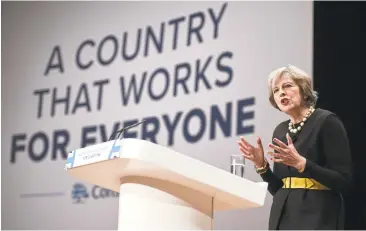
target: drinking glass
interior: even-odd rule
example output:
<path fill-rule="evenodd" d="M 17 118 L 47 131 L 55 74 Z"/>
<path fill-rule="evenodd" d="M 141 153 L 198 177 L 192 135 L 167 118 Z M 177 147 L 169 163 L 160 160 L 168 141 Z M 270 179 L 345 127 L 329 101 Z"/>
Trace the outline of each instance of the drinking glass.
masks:
<path fill-rule="evenodd" d="M 237 155 L 231 155 L 231 173 L 235 175 L 239 176 L 243 178 L 244 177 L 245 167 L 245 158 L 241 155 L 235 154 Z"/>

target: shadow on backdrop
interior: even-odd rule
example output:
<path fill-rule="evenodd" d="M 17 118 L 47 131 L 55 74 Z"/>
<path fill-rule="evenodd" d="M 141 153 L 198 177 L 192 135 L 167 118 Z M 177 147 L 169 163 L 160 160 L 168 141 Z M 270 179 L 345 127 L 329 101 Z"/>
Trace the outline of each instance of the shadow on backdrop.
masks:
<path fill-rule="evenodd" d="M 319 97 L 318 106 L 332 111 L 339 115 L 343 121 L 347 130 L 350 142 L 354 164 L 354 186 L 352 192 L 346 198 L 346 229 L 359 230 L 366 229 L 366 171 L 364 170 L 366 165 L 365 132 L 364 125 L 365 119 L 361 118 L 366 96 L 365 71 L 365 56 L 366 52 L 365 48 L 366 38 L 366 3 L 362 2 L 314 2 L 314 9 L 314 87 L 319 93 Z"/>

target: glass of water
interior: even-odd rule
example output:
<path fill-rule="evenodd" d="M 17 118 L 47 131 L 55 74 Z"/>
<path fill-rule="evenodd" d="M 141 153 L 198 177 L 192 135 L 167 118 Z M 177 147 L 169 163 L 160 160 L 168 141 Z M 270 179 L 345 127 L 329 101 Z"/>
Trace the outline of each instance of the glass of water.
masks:
<path fill-rule="evenodd" d="M 245 162 L 245 158 L 241 155 L 231 155 L 231 173 L 238 176 L 243 177 L 244 177 Z"/>

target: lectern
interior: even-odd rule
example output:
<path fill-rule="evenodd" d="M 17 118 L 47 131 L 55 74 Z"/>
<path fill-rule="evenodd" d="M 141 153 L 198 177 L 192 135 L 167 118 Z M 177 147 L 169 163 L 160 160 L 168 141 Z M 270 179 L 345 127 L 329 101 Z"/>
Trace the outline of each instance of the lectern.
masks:
<path fill-rule="evenodd" d="M 190 230 L 194 229 L 209 230 L 213 228 L 214 211 L 245 209 L 263 206 L 267 190 L 267 183 L 263 182 L 256 183 L 177 152 L 171 149 L 145 140 L 127 138 L 114 140 L 74 150 L 69 154 L 65 168 L 69 174 L 88 183 L 97 185 L 119 193 L 119 199 L 118 230 L 131 230 L 142 229 L 146 230 L 159 229 Z"/>

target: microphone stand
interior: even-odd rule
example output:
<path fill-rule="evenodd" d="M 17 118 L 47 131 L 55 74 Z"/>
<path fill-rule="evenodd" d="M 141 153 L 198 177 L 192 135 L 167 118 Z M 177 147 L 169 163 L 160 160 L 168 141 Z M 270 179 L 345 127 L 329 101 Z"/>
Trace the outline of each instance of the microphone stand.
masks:
<path fill-rule="evenodd" d="M 146 120 L 142 120 L 144 121 L 141 121 L 137 123 L 127 126 L 117 131 L 111 135 L 108 141 L 112 140 L 112 137 L 117 134 L 119 135 L 115 138 L 117 140 L 120 136 L 122 134 L 126 131 L 143 123 L 147 121 Z M 122 137 L 123 139 L 123 136 Z"/>
<path fill-rule="evenodd" d="M 112 139 L 113 135 L 118 134 L 118 135 L 114 141 L 108 157 L 109 160 L 111 157 L 113 148 L 114 148 L 119 137 L 119 136 L 129 129 L 137 126 L 145 122 L 145 120 L 142 121 L 134 124 L 133 124 L 129 126 L 127 126 L 119 130 L 115 133 L 113 133 L 110 137 L 108 141 L 110 141 Z M 123 136 L 122 137 L 123 139 Z"/>

